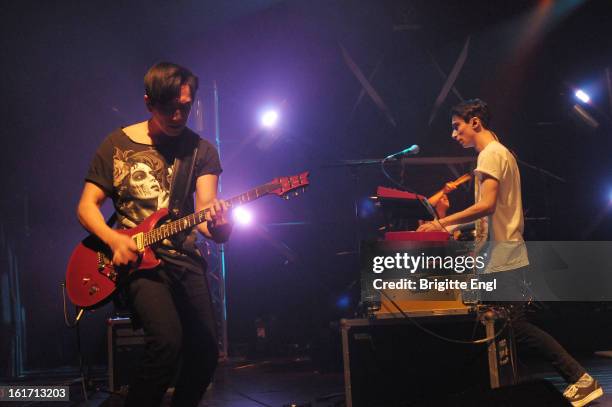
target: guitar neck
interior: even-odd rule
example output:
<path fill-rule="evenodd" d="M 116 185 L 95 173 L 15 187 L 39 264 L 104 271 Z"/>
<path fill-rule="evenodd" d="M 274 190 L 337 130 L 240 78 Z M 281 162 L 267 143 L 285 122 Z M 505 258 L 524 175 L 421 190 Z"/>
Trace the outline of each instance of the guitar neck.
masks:
<path fill-rule="evenodd" d="M 207 208 L 206 209 L 196 212 L 176 220 L 167 223 L 144 233 L 144 247 L 161 241 L 193 227 L 206 221 L 206 216 L 211 209 Z M 281 187 L 281 185 L 276 183 L 268 183 L 250 190 L 239 195 L 233 197 L 226 201 L 230 208 L 239 205 L 251 202 L 269 194 L 273 191 Z"/>
<path fill-rule="evenodd" d="M 471 173 L 466 173 L 461 176 L 455 180 L 450 182 L 452 184 L 455 186 L 458 186 L 470 180 L 472 176 Z M 443 188 L 430 197 L 429 196 L 428 200 L 432 206 L 435 206 L 436 204 L 444 194 L 444 188 Z"/>

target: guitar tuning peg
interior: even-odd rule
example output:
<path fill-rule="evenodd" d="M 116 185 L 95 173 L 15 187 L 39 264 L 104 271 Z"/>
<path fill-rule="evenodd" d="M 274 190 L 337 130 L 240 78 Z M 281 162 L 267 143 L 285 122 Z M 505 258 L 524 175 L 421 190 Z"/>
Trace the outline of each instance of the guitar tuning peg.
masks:
<path fill-rule="evenodd" d="M 297 192 L 294 192 L 294 196 L 299 196 L 300 192 L 299 191 L 295 191 Z"/>
<path fill-rule="evenodd" d="M 285 195 L 283 198 L 286 200 L 289 200 L 290 196 L 289 198 L 289 195 Z"/>

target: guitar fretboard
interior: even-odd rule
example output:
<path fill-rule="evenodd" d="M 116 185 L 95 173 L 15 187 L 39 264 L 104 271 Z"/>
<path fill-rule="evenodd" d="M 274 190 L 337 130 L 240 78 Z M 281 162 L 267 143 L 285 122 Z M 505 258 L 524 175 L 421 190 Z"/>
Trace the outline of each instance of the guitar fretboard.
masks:
<path fill-rule="evenodd" d="M 167 223 L 144 233 L 144 245 L 148 246 L 155 243 L 198 225 L 206 220 L 206 216 L 210 209 L 208 208 L 201 211 L 191 214 L 179 219 Z M 227 200 L 228 206 L 232 207 L 250 202 L 269 194 L 275 190 L 281 188 L 281 185 L 276 183 L 268 183 L 255 188 Z"/>

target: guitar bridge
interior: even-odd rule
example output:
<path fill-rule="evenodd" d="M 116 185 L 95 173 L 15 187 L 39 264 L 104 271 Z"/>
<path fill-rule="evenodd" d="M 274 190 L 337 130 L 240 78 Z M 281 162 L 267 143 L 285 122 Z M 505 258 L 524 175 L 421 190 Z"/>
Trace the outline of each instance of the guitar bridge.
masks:
<path fill-rule="evenodd" d="M 97 267 L 99 272 L 101 272 L 108 266 L 112 264 L 111 260 L 105 253 L 101 252 L 97 252 Z"/>
<path fill-rule="evenodd" d="M 102 252 L 97 252 L 98 272 L 108 278 L 112 281 L 115 282 L 117 278 L 117 272 L 112 264 L 112 260 Z M 84 281 L 84 284 L 88 284 L 89 278 L 87 282 Z"/>

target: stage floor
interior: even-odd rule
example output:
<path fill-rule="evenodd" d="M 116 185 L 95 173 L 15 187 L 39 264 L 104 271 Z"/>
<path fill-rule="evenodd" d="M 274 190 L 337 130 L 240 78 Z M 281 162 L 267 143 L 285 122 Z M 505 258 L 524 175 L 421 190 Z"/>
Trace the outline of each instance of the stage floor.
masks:
<path fill-rule="evenodd" d="M 274 407 L 289 406 L 328 407 L 344 405 L 344 391 L 343 376 L 341 372 L 325 373 L 317 371 L 308 359 L 296 358 L 292 359 L 269 359 L 256 361 L 232 360 L 220 365 L 213 384 L 202 401 L 199 407 L 254 407 L 269 406 Z M 70 390 L 72 402 L 59 402 L 49 403 L 35 402 L 18 404 L 14 402 L 0 404 L 9 407 L 25 406 L 32 407 L 46 406 L 81 407 L 121 407 L 123 403 L 122 397 L 104 391 L 106 377 L 97 374 L 95 382 L 99 390 L 90 392 L 88 403 L 84 401 L 80 384 L 74 380 Z M 601 407 L 607 406 L 612 407 L 612 358 L 594 355 L 578 357 L 587 369 L 604 387 L 605 396 L 590 405 Z M 530 358 L 521 360 L 521 369 L 532 379 L 546 378 L 561 390 L 565 387 L 564 381 L 542 362 Z M 23 381 L 14 382 L 15 385 L 54 384 L 68 384 L 70 380 L 49 375 Z M 170 391 L 162 406 L 170 406 Z"/>

